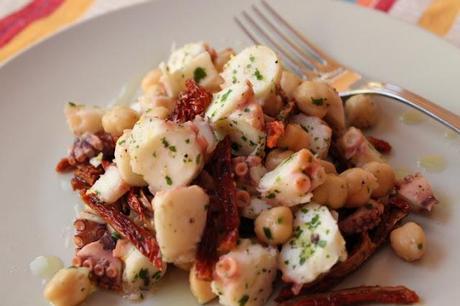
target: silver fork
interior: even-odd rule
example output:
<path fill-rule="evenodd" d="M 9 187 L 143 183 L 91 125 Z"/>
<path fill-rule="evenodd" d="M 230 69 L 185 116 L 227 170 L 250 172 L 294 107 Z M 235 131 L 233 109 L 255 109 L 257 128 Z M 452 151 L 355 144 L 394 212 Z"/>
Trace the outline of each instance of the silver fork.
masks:
<path fill-rule="evenodd" d="M 410 91 L 393 84 L 371 80 L 339 63 L 317 47 L 287 21 L 269 4 L 265 0 L 261 0 L 261 6 L 251 5 L 251 14 L 247 11 L 242 11 L 242 18 L 235 17 L 235 21 L 247 36 L 256 44 L 261 44 L 259 37 L 267 44 L 274 48 L 282 58 L 286 66 L 298 74 L 310 79 L 320 79 L 329 83 L 337 89 L 343 99 L 358 94 L 367 94 L 384 96 L 395 99 L 422 112 L 460 134 L 460 116 L 445 109 Z"/>

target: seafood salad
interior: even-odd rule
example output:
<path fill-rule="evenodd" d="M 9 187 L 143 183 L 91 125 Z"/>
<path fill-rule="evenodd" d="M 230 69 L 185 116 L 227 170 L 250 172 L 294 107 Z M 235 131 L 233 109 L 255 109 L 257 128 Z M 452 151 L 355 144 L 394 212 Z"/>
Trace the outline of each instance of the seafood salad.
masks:
<path fill-rule="evenodd" d="M 58 163 L 56 171 L 72 173 L 71 185 L 80 195 L 83 207 L 73 224 L 75 253 L 69 267 L 61 269 L 45 284 L 44 297 L 56 306 L 76 306 L 99 289 L 116 291 L 133 300 L 141 298 L 175 266 L 189 273 L 189 287 L 197 302 L 203 304 L 216 300 L 224 306 L 263 306 L 272 296 L 275 282 L 282 284 L 275 300 L 284 305 L 348 305 L 375 303 L 412 304 L 419 300 L 417 293 L 404 286 L 366 286 L 336 290 L 332 288 L 359 267 L 387 241 L 402 260 L 415 261 L 423 256 L 427 246 L 424 231 L 418 224 L 401 222 L 409 213 L 423 211 L 429 213 L 438 202 L 427 179 L 418 172 L 397 180 L 394 169 L 384 160 L 392 148 L 388 142 L 368 135 L 379 118 L 378 106 L 370 95 L 356 95 L 343 102 L 333 84 L 301 78 L 285 68 L 275 52 L 263 45 L 250 46 L 238 53 L 229 48 L 219 51 L 202 42 L 188 44 L 172 52 L 168 60 L 149 72 L 142 81 L 139 96 L 128 105 L 115 105 L 105 108 L 73 102 L 66 104 L 64 111 L 68 125 L 75 138 L 67 156 Z"/>

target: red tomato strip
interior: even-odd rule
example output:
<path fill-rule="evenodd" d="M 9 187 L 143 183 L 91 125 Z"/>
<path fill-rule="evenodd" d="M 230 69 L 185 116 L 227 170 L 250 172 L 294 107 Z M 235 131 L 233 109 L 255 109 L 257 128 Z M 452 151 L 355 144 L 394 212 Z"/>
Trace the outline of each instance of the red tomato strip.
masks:
<path fill-rule="evenodd" d="M 172 119 L 177 122 L 184 122 L 193 120 L 196 117 L 194 116 L 203 114 L 206 109 L 212 100 L 212 94 L 207 91 L 202 87 L 197 84 L 194 80 L 187 80 L 185 84 L 186 89 L 179 94 L 178 99 L 176 106 L 172 115 Z"/>
<path fill-rule="evenodd" d="M 227 137 L 219 143 L 212 158 L 208 163 L 206 168 L 210 175 L 214 180 L 215 190 L 207 190 L 210 195 L 210 204 L 208 208 L 207 221 L 201 242 L 198 247 L 196 264 L 197 276 L 201 279 L 211 280 L 214 266 L 218 259 L 219 255 L 227 252 L 236 247 L 238 236 L 239 218 L 238 209 L 236 203 L 236 189 L 232 174 L 231 147 L 231 140 Z"/>
<path fill-rule="evenodd" d="M 387 304 L 403 304 L 407 305 L 419 302 L 419 296 L 413 291 L 403 286 L 388 287 L 374 286 L 362 286 L 353 288 L 346 289 L 310 295 L 298 298 L 294 301 L 288 301 L 281 304 L 281 306 L 343 306 L 374 303 Z"/>
<path fill-rule="evenodd" d="M 82 194 L 82 198 L 84 202 L 119 233 L 125 238 L 129 240 L 138 250 L 152 262 L 154 263 L 159 270 L 162 270 L 162 262 L 158 244 L 153 233 L 146 229 L 135 224 L 133 221 L 123 214 L 112 205 L 106 205 L 95 196 L 90 194 Z"/>

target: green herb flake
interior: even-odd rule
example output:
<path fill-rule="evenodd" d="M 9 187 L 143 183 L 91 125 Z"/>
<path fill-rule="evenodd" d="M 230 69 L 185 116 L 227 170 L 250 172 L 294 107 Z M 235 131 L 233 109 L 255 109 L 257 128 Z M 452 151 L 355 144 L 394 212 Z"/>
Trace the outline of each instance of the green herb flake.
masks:
<path fill-rule="evenodd" d="M 168 185 L 172 185 L 173 181 L 172 180 L 169 176 L 165 176 L 165 180 Z"/>
<path fill-rule="evenodd" d="M 120 140 L 122 141 L 118 141 L 118 145 L 122 145 L 127 141 L 125 140 Z"/>
<path fill-rule="evenodd" d="M 220 100 L 221 102 L 225 102 L 232 91 L 232 89 L 229 89 L 228 91 L 221 96 Z"/>
<path fill-rule="evenodd" d="M 115 231 L 111 233 L 111 237 L 115 240 L 118 240 L 122 238 L 122 236 L 117 232 Z"/>
<path fill-rule="evenodd" d="M 68 105 L 71 107 L 75 107 L 78 105 L 76 103 L 72 102 L 68 102 Z"/>
<path fill-rule="evenodd" d="M 185 141 L 185 143 L 189 144 L 190 143 L 190 139 L 187 138 Z"/>
<path fill-rule="evenodd" d="M 169 147 L 169 143 L 164 136 L 161 140 L 164 147 L 167 148 Z"/>
<path fill-rule="evenodd" d="M 324 248 L 327 244 L 328 243 L 324 240 L 320 240 L 318 243 L 318 245 L 322 248 Z"/>
<path fill-rule="evenodd" d="M 282 217 L 278 217 L 277 220 L 277 224 L 282 224 L 283 222 L 283 218 Z"/>
<path fill-rule="evenodd" d="M 315 106 L 320 106 L 324 104 L 324 100 L 326 99 L 322 98 L 316 98 L 318 99 L 311 97 L 311 100 L 312 104 L 317 105 Z"/>
<path fill-rule="evenodd" d="M 254 73 L 254 75 L 256 78 L 256 79 L 260 81 L 261 80 L 263 80 L 263 76 L 257 68 Z"/>
<path fill-rule="evenodd" d="M 418 250 L 422 250 L 423 248 L 423 243 L 421 243 L 417 244 L 417 246 Z"/>
<path fill-rule="evenodd" d="M 201 67 L 197 67 L 194 71 L 193 76 L 193 78 L 196 83 L 199 83 L 202 79 L 206 78 L 207 74 L 205 69 Z"/>
<path fill-rule="evenodd" d="M 149 271 L 147 269 L 143 268 L 139 270 L 138 277 L 138 278 L 142 279 L 145 287 L 147 287 L 150 283 L 149 275 Z"/>
<path fill-rule="evenodd" d="M 244 295 L 240 298 L 238 302 L 239 304 L 239 306 L 245 306 L 249 299 L 249 296 L 246 294 Z"/>
<path fill-rule="evenodd" d="M 268 240 L 269 238 L 269 240 L 273 239 L 272 233 L 270 229 L 271 228 L 265 227 L 263 227 L 263 229 L 264 233 Z"/>
<path fill-rule="evenodd" d="M 250 55 L 249 59 L 252 63 L 253 62 L 255 61 L 255 57 L 252 55 Z"/>
<path fill-rule="evenodd" d="M 265 197 L 268 199 L 272 199 L 276 197 L 276 195 L 273 191 L 272 193 L 270 193 Z"/>
<path fill-rule="evenodd" d="M 174 146 L 170 146 L 169 149 L 171 152 L 176 152 L 176 147 Z"/>
<path fill-rule="evenodd" d="M 159 271 L 155 272 L 152 276 L 152 279 L 157 280 L 159 280 L 161 277 L 161 271 Z"/>
<path fill-rule="evenodd" d="M 200 164 L 201 158 L 201 154 L 199 154 L 197 155 L 195 160 L 196 164 Z"/>

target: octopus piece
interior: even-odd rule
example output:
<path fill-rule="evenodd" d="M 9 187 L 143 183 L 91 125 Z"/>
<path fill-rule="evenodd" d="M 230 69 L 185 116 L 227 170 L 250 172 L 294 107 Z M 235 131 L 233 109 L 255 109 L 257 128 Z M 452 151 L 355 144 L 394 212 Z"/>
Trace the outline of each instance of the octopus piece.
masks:
<path fill-rule="evenodd" d="M 272 247 L 264 247 L 259 244 L 253 244 L 249 240 L 243 239 L 237 248 L 222 256 L 217 263 L 211 286 L 212 291 L 219 296 L 219 303 L 226 306 L 237 306 L 241 305 L 252 306 L 264 305 L 272 291 L 272 284 L 276 276 L 276 266 L 277 250 Z"/>
<path fill-rule="evenodd" d="M 288 301 L 280 304 L 283 306 L 342 306 L 373 303 L 390 304 L 411 304 L 419 302 L 419 297 L 415 292 L 403 286 L 388 287 L 374 286 L 362 286 L 358 287 L 338 290 L 329 292 L 310 295 L 302 297 L 293 301 Z"/>
<path fill-rule="evenodd" d="M 86 133 L 79 137 L 75 139 L 74 143 L 70 150 L 69 155 L 67 158 L 69 165 L 75 165 L 79 163 L 83 163 L 94 157 L 100 153 L 104 153 L 103 154 L 104 159 L 111 159 L 113 156 L 115 148 L 115 140 L 110 134 L 103 132 L 99 132 L 94 134 Z"/>
<path fill-rule="evenodd" d="M 374 161 L 383 162 L 381 155 L 367 139 L 359 129 L 352 127 L 350 127 L 340 138 L 338 141 L 338 148 L 340 152 L 344 157 L 351 165 L 359 167 L 369 162 Z"/>
<path fill-rule="evenodd" d="M 262 159 L 257 156 L 250 156 L 246 157 L 244 156 L 240 156 L 232 159 L 233 172 L 235 175 L 236 181 L 239 186 L 245 187 L 257 187 L 258 184 L 262 176 L 267 172 L 265 168 L 262 163 Z"/>
<path fill-rule="evenodd" d="M 86 267 L 91 271 L 95 281 L 98 286 L 105 289 L 116 290 L 121 290 L 122 270 L 123 265 L 121 261 L 113 256 L 112 251 L 115 247 L 115 241 L 107 234 L 97 241 L 88 244 L 78 251 L 72 261 L 73 265 L 79 267 Z"/>
<path fill-rule="evenodd" d="M 433 194 L 431 185 L 426 178 L 419 173 L 414 174 L 416 175 L 409 175 L 403 178 L 401 182 L 400 181 L 397 188 L 398 195 L 407 201 L 408 201 L 411 206 L 412 210 L 417 211 L 426 211 L 430 212 L 432 210 L 433 206 L 439 203 L 437 199 Z"/>
<path fill-rule="evenodd" d="M 359 208 L 354 212 L 343 220 L 339 222 L 339 227 L 342 234 L 348 235 L 365 232 L 370 230 L 377 226 L 381 222 L 381 218 L 384 210 L 384 205 L 381 203 L 370 199 L 369 203 Z"/>
<path fill-rule="evenodd" d="M 391 231 L 395 228 L 396 224 L 407 216 L 409 211 L 400 209 L 398 205 L 386 205 L 380 224 L 373 230 L 371 234 L 367 232 L 361 233 L 359 239 L 348 253 L 348 259 L 337 264 L 327 273 L 315 281 L 303 286 L 299 293 L 304 294 L 318 292 L 325 292 L 338 284 L 347 276 L 356 270 L 368 259 L 373 255 L 376 251 L 387 239 Z M 286 286 L 281 291 L 276 301 L 281 302 L 293 297 L 294 294 L 290 286 Z"/>
<path fill-rule="evenodd" d="M 98 240 L 107 232 L 107 228 L 106 224 L 96 222 L 91 220 L 78 218 L 78 219 L 74 221 L 74 227 L 76 232 L 73 240 L 75 245 L 77 249 L 81 249 L 88 244 L 94 242 Z"/>
<path fill-rule="evenodd" d="M 281 121 L 270 121 L 272 122 L 267 122 L 265 129 L 266 129 L 267 139 L 266 144 L 268 148 L 272 148 L 276 147 L 280 138 L 284 133 L 285 127 L 284 123 Z"/>

